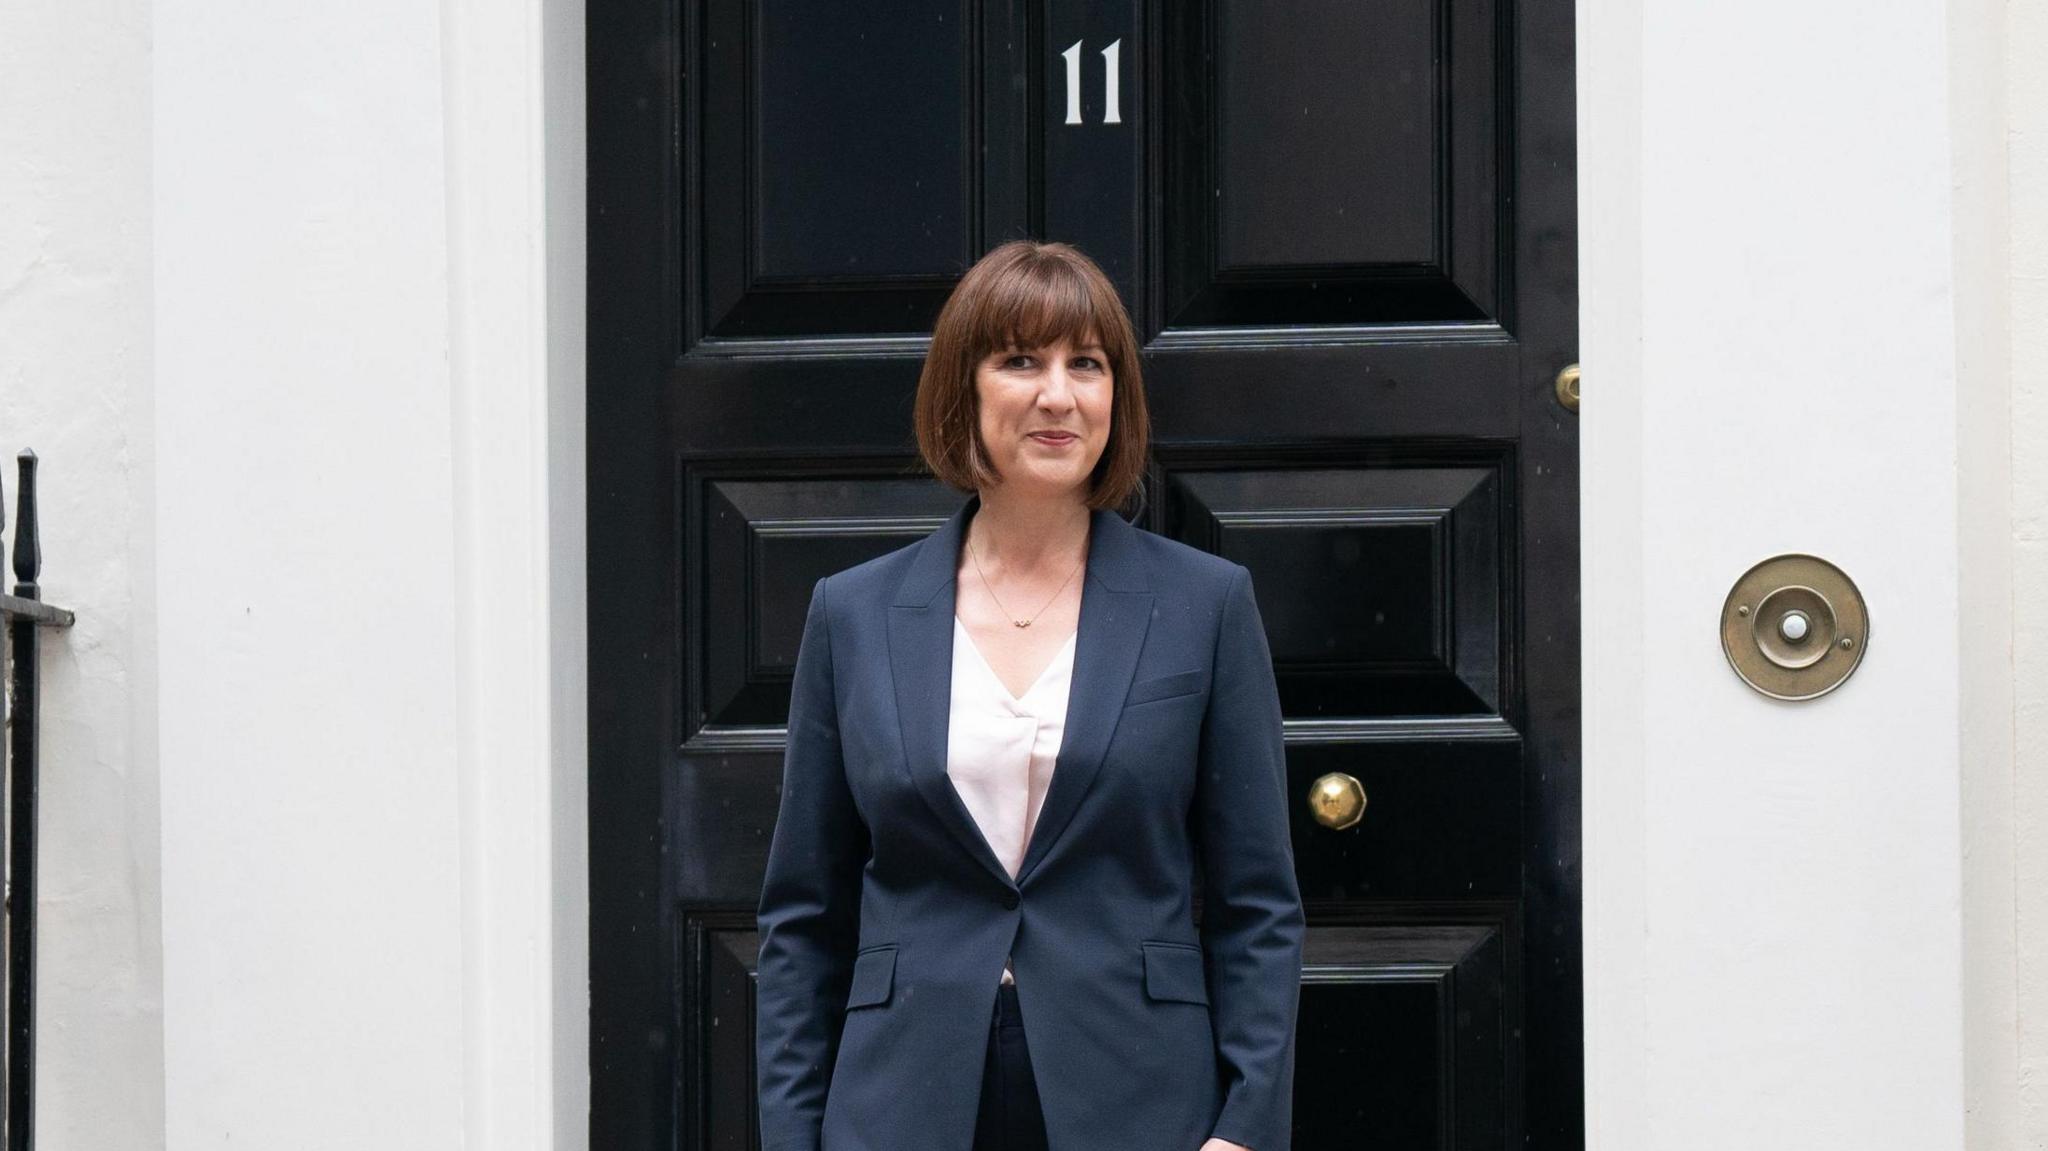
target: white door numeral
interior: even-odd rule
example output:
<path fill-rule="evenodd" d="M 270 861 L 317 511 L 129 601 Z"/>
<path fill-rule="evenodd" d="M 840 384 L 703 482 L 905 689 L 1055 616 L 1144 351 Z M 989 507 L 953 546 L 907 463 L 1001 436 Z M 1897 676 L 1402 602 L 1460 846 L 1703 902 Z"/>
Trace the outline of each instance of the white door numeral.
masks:
<path fill-rule="evenodd" d="M 1066 117 L 1064 122 L 1071 125 L 1083 123 L 1080 110 L 1081 92 L 1080 58 L 1082 47 L 1082 41 L 1077 41 L 1062 53 L 1066 68 Z"/>
<path fill-rule="evenodd" d="M 1083 42 L 1078 40 L 1061 53 L 1065 64 L 1066 108 L 1065 124 L 1076 125 L 1084 123 L 1081 112 L 1081 57 Z M 1105 65 L 1105 112 L 1103 123 L 1121 123 L 1120 110 L 1120 37 L 1101 50 Z"/>
<path fill-rule="evenodd" d="M 1103 123 L 1120 123 L 1120 89 L 1119 84 L 1120 38 L 1101 50 L 1105 61 L 1105 99 L 1106 111 Z"/>

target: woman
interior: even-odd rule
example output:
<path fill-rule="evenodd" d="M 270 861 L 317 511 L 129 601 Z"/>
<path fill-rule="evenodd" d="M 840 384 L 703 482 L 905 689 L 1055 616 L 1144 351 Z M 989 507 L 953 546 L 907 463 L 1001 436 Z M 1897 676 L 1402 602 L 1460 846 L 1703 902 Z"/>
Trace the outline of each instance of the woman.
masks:
<path fill-rule="evenodd" d="M 965 275 L 939 316 L 919 384 L 915 415 L 918 446 L 936 475 L 973 497 L 927 538 L 816 582 L 795 670 L 782 794 L 759 907 L 757 1072 L 763 1151 L 1288 1151 L 1303 922 L 1290 842 L 1280 703 L 1260 616 L 1244 566 L 1134 527 L 1113 511 L 1137 486 L 1148 448 L 1148 420 L 1133 328 L 1111 283 L 1069 245 L 1016 241 L 994 249 Z M 1191 904 L 1198 868 L 1204 897 L 1199 927 Z"/>

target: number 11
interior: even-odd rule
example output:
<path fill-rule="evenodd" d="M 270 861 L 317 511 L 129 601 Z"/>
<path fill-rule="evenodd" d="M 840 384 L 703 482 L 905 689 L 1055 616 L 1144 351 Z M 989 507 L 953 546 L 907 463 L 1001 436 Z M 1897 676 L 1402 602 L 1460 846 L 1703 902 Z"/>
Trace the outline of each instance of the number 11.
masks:
<path fill-rule="evenodd" d="M 1077 41 L 1062 53 L 1066 68 L 1066 124 L 1082 124 L 1081 108 L 1081 61 L 1082 41 Z M 1105 113 L 1103 123 L 1120 123 L 1120 38 L 1101 50 L 1105 65 Z"/>

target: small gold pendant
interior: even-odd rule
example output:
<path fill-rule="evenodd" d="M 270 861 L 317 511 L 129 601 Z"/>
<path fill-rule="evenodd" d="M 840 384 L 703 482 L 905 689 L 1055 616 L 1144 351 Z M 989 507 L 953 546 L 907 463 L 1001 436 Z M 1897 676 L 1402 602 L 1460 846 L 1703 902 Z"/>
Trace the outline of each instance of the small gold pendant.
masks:
<path fill-rule="evenodd" d="M 1028 627 L 1032 621 L 1028 620 L 1014 620 L 1013 623 L 1018 627 Z"/>

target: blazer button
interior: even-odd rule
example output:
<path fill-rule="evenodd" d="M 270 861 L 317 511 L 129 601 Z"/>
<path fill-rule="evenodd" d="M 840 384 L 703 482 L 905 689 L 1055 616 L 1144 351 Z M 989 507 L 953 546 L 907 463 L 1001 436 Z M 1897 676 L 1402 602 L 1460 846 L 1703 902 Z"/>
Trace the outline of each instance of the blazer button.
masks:
<path fill-rule="evenodd" d="M 1017 895 L 1013 892 L 1006 892 L 1002 899 L 1002 904 L 1005 909 L 1014 909 L 1018 906 L 1019 900 Z"/>

